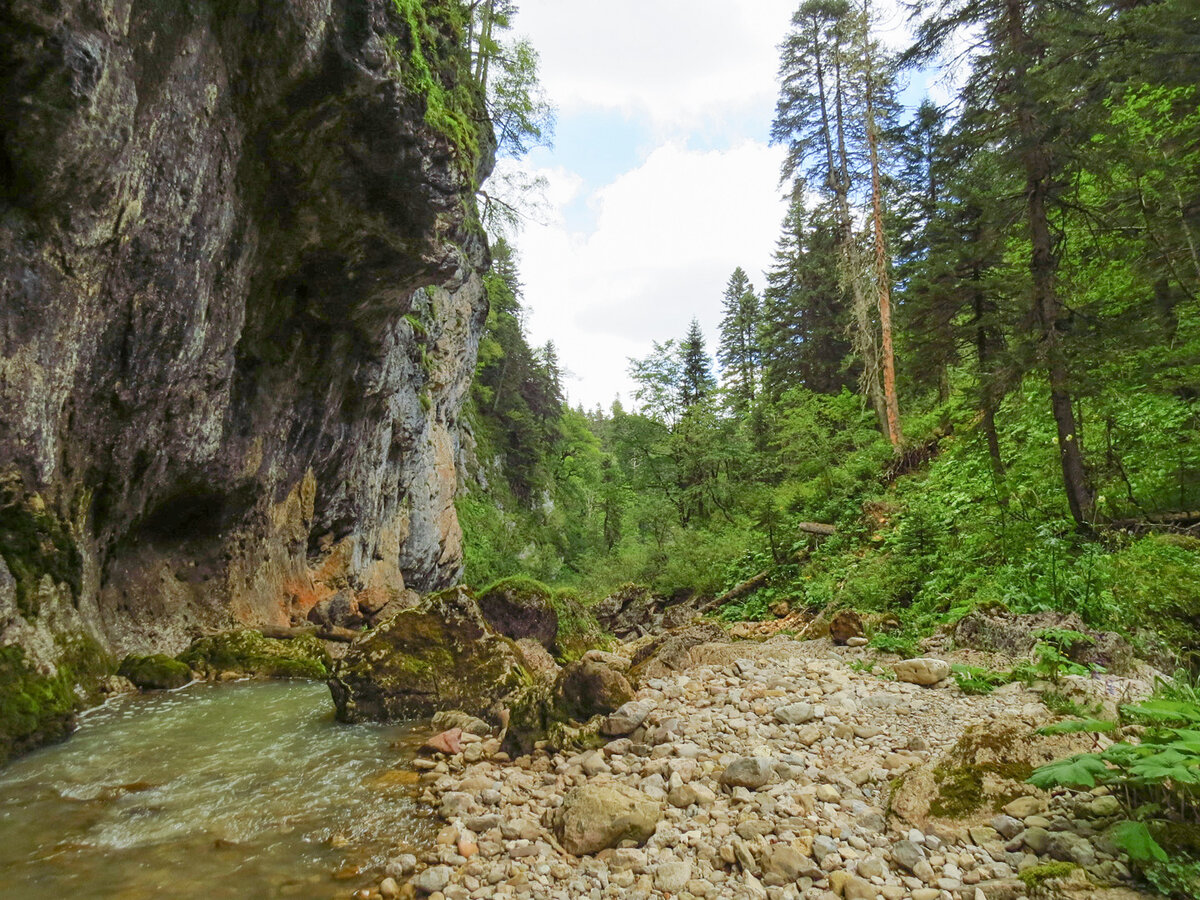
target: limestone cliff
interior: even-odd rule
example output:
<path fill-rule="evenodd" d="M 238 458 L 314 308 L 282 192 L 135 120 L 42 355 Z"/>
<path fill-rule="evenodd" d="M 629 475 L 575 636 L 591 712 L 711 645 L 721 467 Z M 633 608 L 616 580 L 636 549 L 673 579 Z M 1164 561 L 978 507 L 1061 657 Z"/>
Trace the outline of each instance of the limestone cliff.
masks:
<path fill-rule="evenodd" d="M 66 635 L 85 634 L 110 651 L 177 651 L 195 634 L 234 623 L 285 623 L 335 591 L 350 590 L 377 603 L 408 587 L 427 591 L 453 582 L 461 566 L 461 536 L 453 506 L 459 408 L 472 373 L 486 302 L 478 274 L 488 255 L 472 197 L 491 164 L 492 137 L 460 43 L 458 3 L 436 0 L 14 0 L 0 12 L 0 645 L 18 644 L 47 673 Z"/>

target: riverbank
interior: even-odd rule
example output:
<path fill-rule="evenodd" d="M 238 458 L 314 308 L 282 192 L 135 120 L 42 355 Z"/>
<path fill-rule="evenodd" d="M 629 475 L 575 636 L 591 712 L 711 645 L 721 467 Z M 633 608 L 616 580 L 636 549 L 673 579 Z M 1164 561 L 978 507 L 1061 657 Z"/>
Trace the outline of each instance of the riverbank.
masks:
<path fill-rule="evenodd" d="M 420 858 L 393 857 L 379 888 L 356 896 L 427 896 L 435 900 L 478 898 L 699 898 L 989 900 L 1026 896 L 1051 877 L 1071 897 L 1134 898 L 1125 859 L 1101 834 L 1115 809 L 1103 792 L 1049 796 L 1023 783 L 1032 767 L 1093 745 L 1091 736 L 1038 737 L 1033 732 L 1057 718 L 1040 699 L 1045 686 L 1015 683 L 985 695 L 965 694 L 950 677 L 928 686 L 888 679 L 888 667 L 872 665 L 865 650 L 778 636 L 764 642 L 712 643 L 694 647 L 683 670 L 644 682 L 633 700 L 602 727 L 620 734 L 592 751 L 565 753 L 542 750 L 511 760 L 502 754 L 487 759 L 484 741 L 468 742 L 462 752 L 419 760 L 424 797 L 444 822 L 435 847 Z M 1148 679 L 1104 677 L 1070 680 L 1069 687 L 1109 706 L 1148 694 Z M 933 653 L 949 661 L 984 662 L 979 653 Z"/>

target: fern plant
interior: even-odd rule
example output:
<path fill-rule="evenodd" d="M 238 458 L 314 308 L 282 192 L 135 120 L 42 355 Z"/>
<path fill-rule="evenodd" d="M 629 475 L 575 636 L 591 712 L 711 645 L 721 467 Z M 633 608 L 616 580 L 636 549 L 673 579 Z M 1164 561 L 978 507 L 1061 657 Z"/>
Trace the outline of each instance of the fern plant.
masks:
<path fill-rule="evenodd" d="M 1078 719 L 1055 723 L 1040 730 L 1043 734 L 1124 732 L 1129 736 L 1095 752 L 1078 754 L 1038 768 L 1028 782 L 1045 790 L 1057 787 L 1088 789 L 1106 785 L 1122 801 L 1127 817 L 1111 829 L 1108 836 L 1122 848 L 1159 890 L 1178 896 L 1193 897 L 1200 888 L 1200 847 L 1174 846 L 1176 835 L 1200 833 L 1200 702 L 1156 696 L 1148 701 L 1121 707 L 1122 728 L 1113 722 L 1097 719 Z M 1162 843 L 1176 850 L 1173 856 Z"/>

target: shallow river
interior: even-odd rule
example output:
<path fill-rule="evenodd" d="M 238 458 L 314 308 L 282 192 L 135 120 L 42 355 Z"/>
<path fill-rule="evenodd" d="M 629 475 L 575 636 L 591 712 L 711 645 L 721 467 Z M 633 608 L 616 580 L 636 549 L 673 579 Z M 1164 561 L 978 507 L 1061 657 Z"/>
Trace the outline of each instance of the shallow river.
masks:
<path fill-rule="evenodd" d="M 430 844 L 434 826 L 413 798 L 412 774 L 396 766 L 410 759 L 420 738 L 408 728 L 336 724 L 327 687 L 318 683 L 249 681 L 227 685 L 195 684 L 173 692 L 120 698 L 84 716 L 76 733 L 64 743 L 37 751 L 0 770 L 0 896 L 14 900 L 59 900 L 63 898 L 327 898 L 345 896 L 370 880 L 354 872 L 380 864 L 389 851 Z"/>

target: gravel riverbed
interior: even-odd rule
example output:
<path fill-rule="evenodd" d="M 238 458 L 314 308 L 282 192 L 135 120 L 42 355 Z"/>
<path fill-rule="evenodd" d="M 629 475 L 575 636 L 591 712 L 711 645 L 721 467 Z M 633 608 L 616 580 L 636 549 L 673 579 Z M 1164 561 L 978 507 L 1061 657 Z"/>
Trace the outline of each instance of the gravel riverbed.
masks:
<path fill-rule="evenodd" d="M 464 734 L 462 752 L 418 760 L 423 796 L 444 822 L 435 847 L 421 858 L 402 854 L 390 860 L 377 888 L 360 890 L 358 897 L 501 898 L 731 898 L 887 900 L 999 900 L 1027 895 L 1029 873 L 1059 874 L 1058 887 L 1072 897 L 1142 897 L 1128 885 L 1127 861 L 1102 835 L 1115 802 L 1103 793 L 1048 796 L 1024 785 L 956 822 L 929 814 L 927 796 L 914 805 L 904 791 L 929 793 L 957 777 L 943 762 L 965 735 L 1028 735 L 1054 718 L 1035 691 L 1014 683 L 984 696 L 964 694 L 949 677 L 927 687 L 865 671 L 864 651 L 779 636 L 768 641 L 703 645 L 692 652 L 693 665 L 668 677 L 651 679 L 602 726 L 613 737 L 603 746 L 577 753 L 547 752 L 509 759 L 494 738 Z M 1073 685 L 1101 697 L 1131 699 L 1148 690 L 1145 682 L 1107 677 Z"/>

